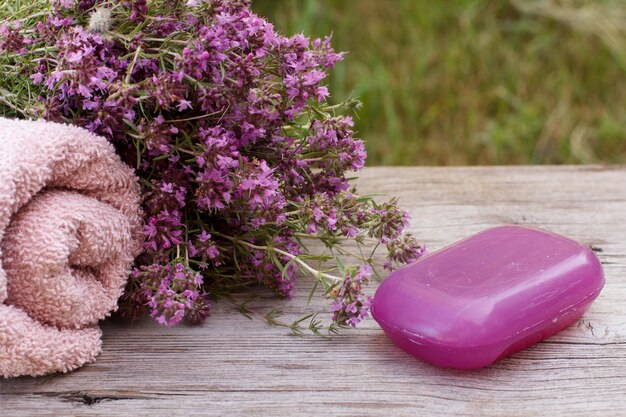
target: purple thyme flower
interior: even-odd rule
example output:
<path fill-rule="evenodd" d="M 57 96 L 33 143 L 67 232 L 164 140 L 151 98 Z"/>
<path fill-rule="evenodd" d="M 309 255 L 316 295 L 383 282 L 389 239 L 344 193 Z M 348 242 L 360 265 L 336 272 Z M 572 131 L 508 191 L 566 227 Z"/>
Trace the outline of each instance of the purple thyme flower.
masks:
<path fill-rule="evenodd" d="M 332 249 L 341 239 L 372 240 L 388 250 L 387 268 L 421 257 L 423 251 L 412 236 L 402 233 L 408 222 L 408 214 L 398 208 L 395 200 L 380 205 L 352 190 L 348 179 L 365 165 L 365 144 L 355 136 L 353 119 L 341 113 L 346 107 L 331 103 L 326 81 L 329 72 L 344 55 L 333 50 L 330 37 L 312 40 L 301 34 L 283 36 L 268 22 L 251 11 L 249 0 L 118 0 L 112 5 L 102 0 L 53 0 L 51 14 L 23 21 L 29 28 L 13 23 L 0 24 L 0 50 L 11 53 L 20 74 L 29 76 L 34 94 L 26 115 L 79 125 L 110 140 L 123 160 L 134 167 L 141 181 L 144 213 L 144 253 L 139 257 L 122 303 L 133 318 L 144 308 L 158 321 L 169 326 L 184 320 L 199 323 L 210 314 L 210 294 L 227 294 L 260 285 L 287 298 L 295 292 L 295 280 L 302 266 L 293 257 L 307 258 L 301 235 L 320 239 Z M 361 268 L 349 267 L 333 294 L 333 321 L 353 326 L 368 315 L 370 301 L 362 290 L 371 272 L 367 259 Z"/>
<path fill-rule="evenodd" d="M 4 23 L 0 24 L 0 53 L 16 53 L 22 55 L 28 52 L 26 47 L 32 43 L 32 40 L 26 37 L 20 33 L 21 24 L 18 20 L 14 22 Z"/>
<path fill-rule="evenodd" d="M 349 325 L 354 327 L 361 321 L 368 316 L 372 301 L 372 297 L 364 295 L 363 290 L 363 285 L 366 284 L 372 273 L 370 265 L 364 264 L 357 270 L 348 272 L 340 286 L 333 291 L 333 294 L 336 298 L 330 307 L 333 314 L 333 320 L 341 325 Z"/>

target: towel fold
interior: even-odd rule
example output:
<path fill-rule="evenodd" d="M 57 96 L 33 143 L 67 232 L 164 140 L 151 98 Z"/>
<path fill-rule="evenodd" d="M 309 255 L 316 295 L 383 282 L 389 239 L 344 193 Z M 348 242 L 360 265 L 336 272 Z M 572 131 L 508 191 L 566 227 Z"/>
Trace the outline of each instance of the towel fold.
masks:
<path fill-rule="evenodd" d="M 7 377 L 69 371 L 95 359 L 101 348 L 101 333 L 96 323 L 114 311 L 127 279 L 133 258 L 140 252 L 142 239 L 139 186 L 131 168 L 122 163 L 111 145 L 106 140 L 80 128 L 42 121 L 19 121 L 0 118 L 0 375 Z"/>

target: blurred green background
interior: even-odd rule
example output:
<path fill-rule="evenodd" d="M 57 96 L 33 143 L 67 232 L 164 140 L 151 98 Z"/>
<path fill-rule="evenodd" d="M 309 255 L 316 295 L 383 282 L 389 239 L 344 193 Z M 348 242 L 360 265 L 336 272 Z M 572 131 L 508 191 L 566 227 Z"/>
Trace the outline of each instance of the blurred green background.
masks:
<path fill-rule="evenodd" d="M 370 165 L 416 165 L 626 162 L 626 1 L 526 0 L 457 0 L 445 1 L 423 0 L 253 0 L 253 9 L 273 22 L 280 31 L 289 35 L 300 32 L 316 37 L 332 33 L 336 50 L 349 51 L 344 62 L 338 64 L 329 81 L 331 94 L 336 102 L 351 96 L 359 97 L 364 105 L 356 122 L 360 137 L 366 140 Z"/>

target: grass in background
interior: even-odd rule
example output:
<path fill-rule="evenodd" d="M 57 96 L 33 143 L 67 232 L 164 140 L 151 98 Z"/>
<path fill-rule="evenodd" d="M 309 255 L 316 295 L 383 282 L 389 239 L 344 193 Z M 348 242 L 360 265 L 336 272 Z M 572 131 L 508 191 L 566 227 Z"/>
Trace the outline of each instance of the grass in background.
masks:
<path fill-rule="evenodd" d="M 253 9 L 271 20 L 283 32 L 321 36 L 333 32 L 335 49 L 349 51 L 345 61 L 339 64 L 329 81 L 334 100 L 340 101 L 349 96 L 359 97 L 365 103 L 356 122 L 360 136 L 366 140 L 370 165 L 496 164 L 626 162 L 626 1 L 525 0 L 516 1 L 454 0 L 445 2 L 424 0 L 253 0 Z"/>

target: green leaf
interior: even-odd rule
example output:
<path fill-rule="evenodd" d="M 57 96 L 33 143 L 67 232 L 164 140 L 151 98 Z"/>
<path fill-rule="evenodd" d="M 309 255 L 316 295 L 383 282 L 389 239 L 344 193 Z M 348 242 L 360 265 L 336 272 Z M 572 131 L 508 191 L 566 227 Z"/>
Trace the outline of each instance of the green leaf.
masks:
<path fill-rule="evenodd" d="M 319 282 L 319 280 L 315 280 L 313 284 L 313 286 L 310 291 L 307 300 L 307 305 L 309 305 L 316 290 L 318 286 Z"/>
<path fill-rule="evenodd" d="M 335 261 L 337 265 L 337 268 L 341 276 L 343 277 L 346 275 L 346 271 L 345 266 L 341 259 L 337 256 L 335 256 Z"/>

